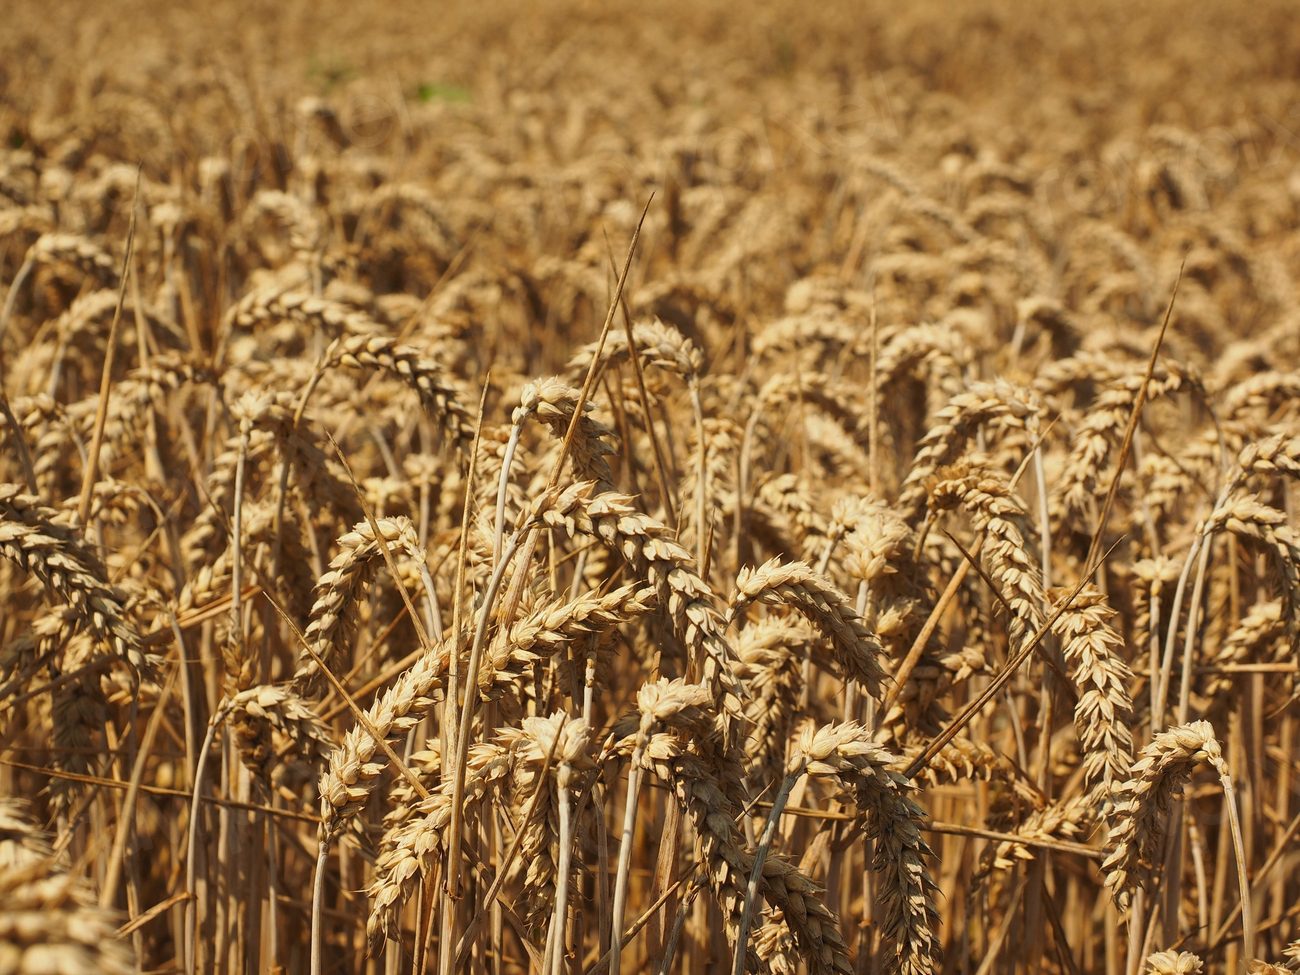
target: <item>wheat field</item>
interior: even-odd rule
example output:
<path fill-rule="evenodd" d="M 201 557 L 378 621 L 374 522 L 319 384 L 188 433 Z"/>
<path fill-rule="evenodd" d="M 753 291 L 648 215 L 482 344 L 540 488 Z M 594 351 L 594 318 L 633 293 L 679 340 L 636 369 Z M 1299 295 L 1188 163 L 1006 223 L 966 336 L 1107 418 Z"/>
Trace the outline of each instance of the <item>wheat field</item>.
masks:
<path fill-rule="evenodd" d="M 0 975 L 167 973 L 971 975 L 1300 972 L 1300 21 L 1292 4 L 948 3 L 413 3 L 36 4 L 0 3 Z"/>

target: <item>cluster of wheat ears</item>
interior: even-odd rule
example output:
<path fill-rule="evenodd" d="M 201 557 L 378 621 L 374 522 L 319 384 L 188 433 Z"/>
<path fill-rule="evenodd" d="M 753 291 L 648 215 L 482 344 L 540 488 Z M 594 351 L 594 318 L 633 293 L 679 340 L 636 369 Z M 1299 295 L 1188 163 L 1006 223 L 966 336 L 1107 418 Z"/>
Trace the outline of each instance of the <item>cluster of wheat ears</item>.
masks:
<path fill-rule="evenodd" d="M 1300 531 L 1300 206 L 1297 32 L 1284 6 L 1036 11 L 1008 2 L 735 10 L 663 0 L 618 10 L 568 2 L 524 14 L 495 0 L 438 14 L 403 4 L 369 10 L 244 1 L 214 10 L 1 4 L 0 100 L 0 974 L 165 973 L 773 973 L 1300 973 Z"/>

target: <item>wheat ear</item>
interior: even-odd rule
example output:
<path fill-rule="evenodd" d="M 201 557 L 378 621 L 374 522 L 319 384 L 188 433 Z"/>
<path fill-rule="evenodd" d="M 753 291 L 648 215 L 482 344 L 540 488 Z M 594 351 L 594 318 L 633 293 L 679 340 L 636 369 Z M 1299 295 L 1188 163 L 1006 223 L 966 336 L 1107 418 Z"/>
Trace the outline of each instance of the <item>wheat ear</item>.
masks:
<path fill-rule="evenodd" d="M 755 569 L 744 568 L 737 579 L 728 619 L 735 619 L 749 603 L 759 601 L 795 607 L 822 631 L 832 644 L 837 662 L 847 676 L 860 682 L 872 696 L 879 700 L 881 696 L 881 685 L 886 676 L 879 662 L 883 652 L 879 639 L 856 611 L 848 595 L 803 562 L 782 564 L 777 558 Z"/>
<path fill-rule="evenodd" d="M 1114 820 L 1106 843 L 1107 855 L 1102 866 L 1107 886 L 1120 910 L 1127 910 L 1133 892 L 1146 889 L 1154 882 L 1156 864 L 1163 858 L 1165 831 L 1171 799 L 1202 762 L 1209 765 L 1219 777 L 1237 858 L 1246 956 L 1253 956 L 1254 931 L 1252 925 L 1249 883 L 1245 874 L 1246 866 L 1232 780 L 1218 742 L 1208 721 L 1195 721 L 1156 735 L 1142 752 L 1130 771 L 1130 777 L 1115 794 Z"/>
<path fill-rule="evenodd" d="M 36 498 L 23 494 L 17 485 L 0 485 L 0 554 L 36 576 L 74 611 L 81 626 L 94 637 L 103 641 L 143 679 L 152 680 L 156 677 L 158 660 L 144 649 L 138 633 L 127 614 L 122 595 L 107 584 L 104 571 L 78 530 L 67 523 L 59 513 L 42 505 Z"/>

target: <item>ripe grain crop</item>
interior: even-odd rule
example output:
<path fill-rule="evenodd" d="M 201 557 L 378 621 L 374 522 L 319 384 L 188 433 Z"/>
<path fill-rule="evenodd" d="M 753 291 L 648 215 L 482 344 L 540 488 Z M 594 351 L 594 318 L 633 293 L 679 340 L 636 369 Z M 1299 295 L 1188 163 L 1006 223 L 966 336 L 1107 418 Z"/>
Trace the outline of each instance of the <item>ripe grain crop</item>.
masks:
<path fill-rule="evenodd" d="M 569 975 L 1114 975 L 1300 972 L 1300 23 L 1289 3 L 847 2 L 382 3 L 0 3 L 0 974 Z"/>

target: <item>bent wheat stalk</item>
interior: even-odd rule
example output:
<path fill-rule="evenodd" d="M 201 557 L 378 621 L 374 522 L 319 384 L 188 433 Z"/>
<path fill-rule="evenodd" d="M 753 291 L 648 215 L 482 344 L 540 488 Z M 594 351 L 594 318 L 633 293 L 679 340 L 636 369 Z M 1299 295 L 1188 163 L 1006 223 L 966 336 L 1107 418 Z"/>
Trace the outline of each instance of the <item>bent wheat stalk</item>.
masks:
<path fill-rule="evenodd" d="M 1121 912 L 1128 909 L 1134 892 L 1148 889 L 1154 881 L 1154 865 L 1162 860 L 1168 809 L 1173 797 L 1201 763 L 1208 764 L 1220 780 L 1237 862 L 1246 955 L 1253 958 L 1254 933 L 1249 883 L 1234 790 L 1229 770 L 1211 726 L 1206 721 L 1195 721 L 1159 734 L 1143 750 L 1130 771 L 1130 778 L 1120 786 L 1115 796 L 1114 819 L 1106 844 L 1108 853 L 1102 866 L 1105 882 Z"/>

